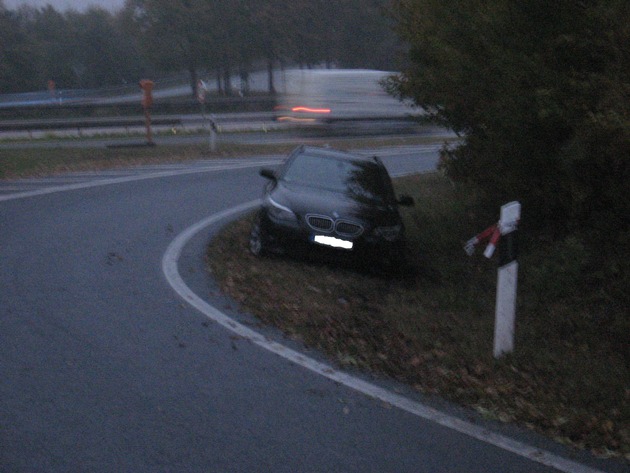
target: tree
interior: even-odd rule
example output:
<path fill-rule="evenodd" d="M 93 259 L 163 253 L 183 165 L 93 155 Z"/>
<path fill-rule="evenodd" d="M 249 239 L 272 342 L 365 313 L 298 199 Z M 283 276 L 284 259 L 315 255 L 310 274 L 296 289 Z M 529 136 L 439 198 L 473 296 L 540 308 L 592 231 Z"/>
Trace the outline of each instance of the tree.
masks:
<path fill-rule="evenodd" d="M 76 36 L 73 26 L 66 17 L 50 6 L 40 9 L 32 9 L 28 23 L 33 39 L 36 43 L 40 52 L 40 60 L 37 66 L 40 84 L 44 84 L 49 80 L 54 80 L 60 87 L 69 88 L 80 87 L 81 81 L 77 71 L 78 65 Z"/>
<path fill-rule="evenodd" d="M 135 29 L 135 34 L 146 55 L 161 69 L 173 71 L 187 70 L 190 75 L 190 80 L 193 96 L 196 95 L 198 72 L 205 58 L 210 56 L 212 44 L 208 31 L 213 31 L 211 4 L 204 0 L 128 0 L 125 6 L 125 14 Z"/>
<path fill-rule="evenodd" d="M 294 52 L 300 25 L 300 20 L 304 18 L 305 11 L 304 2 L 293 2 L 285 0 L 251 0 L 249 9 L 254 27 L 252 31 L 253 35 L 249 40 L 258 45 L 257 49 L 259 58 L 264 59 L 267 65 L 268 83 L 268 90 L 270 94 L 276 94 L 273 72 L 277 62 L 284 62 Z"/>
<path fill-rule="evenodd" d="M 341 11 L 335 11 L 337 22 L 336 26 L 335 43 L 330 46 L 340 66 L 351 68 L 366 68 L 386 70 L 396 70 L 397 46 L 396 36 L 392 29 L 392 25 L 386 16 L 384 16 L 386 0 L 345 0 L 336 4 Z"/>
<path fill-rule="evenodd" d="M 630 291 L 630 267 L 625 256 L 630 252 L 630 92 L 630 4 L 623 0 L 556 1 L 466 0 L 445 3 L 438 0 L 392 0 L 391 11 L 399 34 L 410 46 L 408 65 L 402 74 L 389 82 L 390 89 L 401 96 L 410 98 L 433 114 L 435 118 L 461 134 L 464 144 L 444 155 L 444 169 L 455 182 L 466 182 L 477 187 L 485 198 L 485 208 L 494 210 L 506 201 L 519 200 L 523 205 L 526 229 L 559 238 L 575 234 L 591 248 L 592 261 L 598 259 L 598 273 L 609 272 L 608 284 L 617 281 L 627 296 Z"/>
<path fill-rule="evenodd" d="M 446 4 L 437 0 L 396 0 L 392 4 L 398 32 L 410 45 L 409 66 L 400 77 L 391 81 L 390 87 L 401 96 L 410 97 L 464 137 L 464 145 L 446 156 L 446 169 L 453 178 L 472 182 L 480 187 L 495 206 L 506 200 L 521 199 L 530 217 L 548 230 L 569 231 L 576 226 L 591 225 L 597 207 L 607 209 L 608 220 L 613 215 L 618 227 L 626 225 L 630 208 L 620 192 L 628 190 L 629 90 L 629 8 L 626 2 L 605 0 L 582 2 L 563 0 L 551 3 L 541 0 L 522 2 L 514 0 L 466 0 Z"/>
<path fill-rule="evenodd" d="M 232 75 L 240 66 L 244 67 L 251 57 L 251 51 L 246 47 L 252 30 L 251 11 L 246 1 L 230 0 L 215 0 L 212 5 L 210 13 L 210 22 L 209 29 L 212 35 L 210 40 L 212 47 L 209 57 L 213 58 L 218 70 L 218 80 L 222 82 L 219 88 L 226 95 L 232 95 Z"/>
<path fill-rule="evenodd" d="M 24 10 L 20 13 L 10 11 L 5 8 L 3 3 L 0 3 L 0 93 L 20 92 L 26 90 L 40 90 L 44 87 L 39 83 L 36 65 L 39 59 L 39 54 L 35 42 L 29 37 L 24 18 L 29 10 Z"/>
<path fill-rule="evenodd" d="M 79 80 L 79 87 L 99 87 L 122 84 L 136 78 L 140 67 L 140 63 L 133 43 L 125 37 L 115 17 L 109 12 L 101 8 L 92 7 L 84 13 L 70 11 L 65 15 L 73 33 L 74 42 L 65 45 L 65 49 L 72 51 L 72 66 Z"/>

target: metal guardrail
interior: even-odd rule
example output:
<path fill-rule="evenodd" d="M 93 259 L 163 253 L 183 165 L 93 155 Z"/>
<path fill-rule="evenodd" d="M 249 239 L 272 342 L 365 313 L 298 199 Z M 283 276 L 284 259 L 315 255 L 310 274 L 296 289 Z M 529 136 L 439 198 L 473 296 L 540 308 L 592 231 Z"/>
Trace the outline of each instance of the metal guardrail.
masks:
<path fill-rule="evenodd" d="M 112 128 L 116 127 L 123 128 L 145 126 L 145 117 L 136 117 L 87 118 L 49 119 L 34 119 L 12 120 L 4 120 L 0 121 L 0 132 L 15 131 L 40 131 L 62 129 L 77 129 L 77 130 L 89 128 Z M 171 126 L 182 126 L 182 119 L 177 116 L 159 116 L 151 119 L 152 125 Z"/>
<path fill-rule="evenodd" d="M 0 139 L 23 139 L 44 138 L 49 135 L 70 136 L 84 136 L 104 134 L 122 134 L 143 133 L 146 126 L 146 120 L 144 116 L 134 116 L 108 117 L 37 118 L 0 120 Z M 243 112 L 245 113 L 201 114 L 172 114 L 156 115 L 151 117 L 151 126 L 157 131 L 162 130 L 172 130 L 177 133 L 204 130 L 212 126 L 222 132 L 253 130 L 261 129 L 267 131 L 274 128 L 285 128 L 274 121 L 272 112 Z"/>
<path fill-rule="evenodd" d="M 71 136 L 84 136 L 100 134 L 127 134 L 141 132 L 146 128 L 146 120 L 144 116 L 137 115 L 133 116 L 101 117 L 43 118 L 0 119 L 0 139 L 5 138 L 39 138 L 55 134 Z M 295 124 L 275 121 L 274 112 L 240 112 L 242 113 L 172 114 L 155 115 L 151 117 L 151 126 L 158 130 L 172 130 L 177 133 L 201 130 L 213 126 L 221 132 L 256 130 L 265 130 L 295 128 Z M 376 126 L 384 126 L 388 129 L 395 126 L 410 127 L 418 124 L 418 117 L 389 117 L 365 118 L 360 121 L 360 126 L 372 130 Z M 336 121 L 341 124 L 353 125 L 355 121 L 347 119 Z M 334 122 L 327 125 L 334 126 Z"/>

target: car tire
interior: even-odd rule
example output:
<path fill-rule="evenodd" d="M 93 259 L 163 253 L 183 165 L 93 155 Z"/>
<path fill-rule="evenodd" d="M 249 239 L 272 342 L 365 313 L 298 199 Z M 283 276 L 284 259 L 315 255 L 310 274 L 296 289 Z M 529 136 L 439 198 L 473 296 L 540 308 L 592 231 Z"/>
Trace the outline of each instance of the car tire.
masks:
<path fill-rule="evenodd" d="M 267 251 L 262 230 L 259 223 L 254 223 L 251 228 L 249 240 L 249 249 L 251 253 L 255 256 L 264 256 Z"/>

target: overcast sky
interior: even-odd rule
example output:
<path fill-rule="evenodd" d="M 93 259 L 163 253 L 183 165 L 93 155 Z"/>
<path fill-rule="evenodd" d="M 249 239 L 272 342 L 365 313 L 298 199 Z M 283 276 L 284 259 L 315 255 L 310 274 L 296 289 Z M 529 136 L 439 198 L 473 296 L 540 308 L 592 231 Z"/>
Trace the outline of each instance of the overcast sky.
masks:
<path fill-rule="evenodd" d="M 124 0 L 4 0 L 5 6 L 9 9 L 15 9 L 22 5 L 30 5 L 36 7 L 42 7 L 48 5 L 52 6 L 59 11 L 64 11 L 68 9 L 74 9 L 82 12 L 91 6 L 97 6 L 114 11 L 120 9 L 124 3 Z"/>

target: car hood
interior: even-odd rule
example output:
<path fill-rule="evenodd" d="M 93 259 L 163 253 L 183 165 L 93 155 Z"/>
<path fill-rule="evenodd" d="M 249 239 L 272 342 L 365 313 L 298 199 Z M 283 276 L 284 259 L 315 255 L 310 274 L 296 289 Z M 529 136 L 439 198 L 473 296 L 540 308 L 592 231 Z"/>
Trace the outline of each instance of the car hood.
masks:
<path fill-rule="evenodd" d="M 279 203 L 288 207 L 295 213 L 300 216 L 308 214 L 315 214 L 328 216 L 334 219 L 346 219 L 359 221 L 369 226 L 380 225 L 390 225 L 398 223 L 400 219 L 396 205 L 384 203 L 376 200 L 347 193 L 338 192 L 304 186 L 291 185 L 280 181 L 272 192 L 273 198 Z"/>

